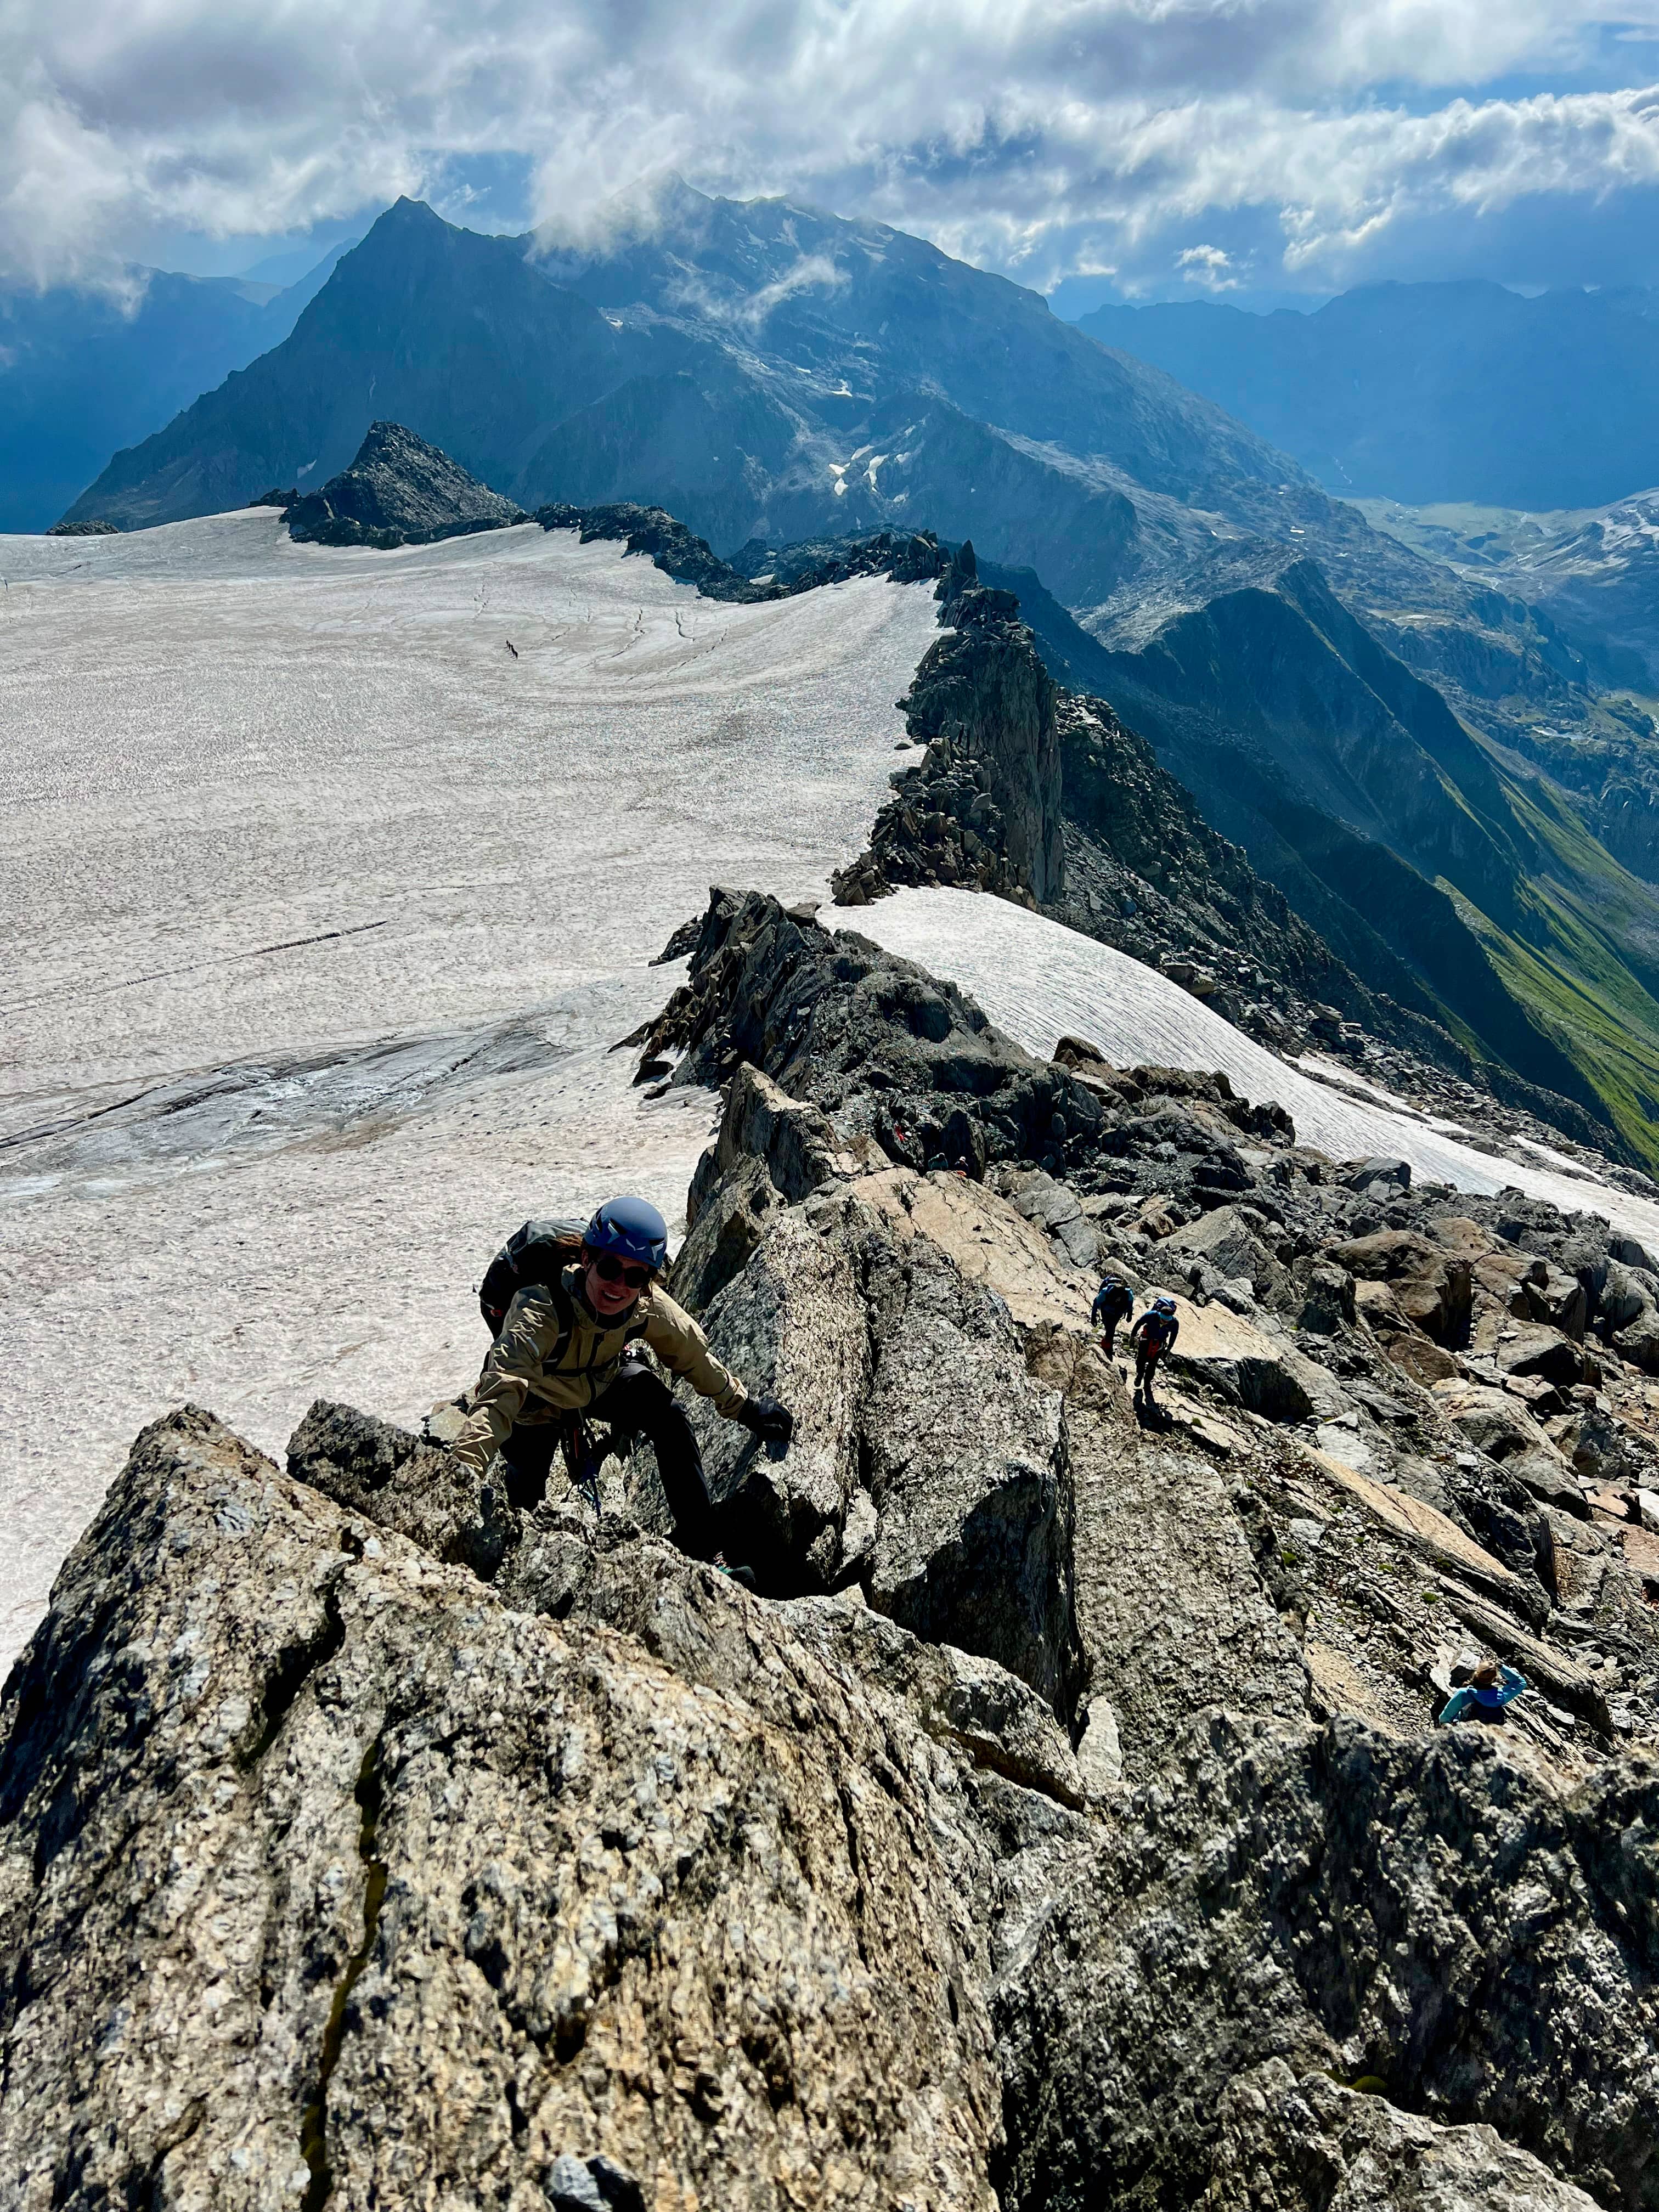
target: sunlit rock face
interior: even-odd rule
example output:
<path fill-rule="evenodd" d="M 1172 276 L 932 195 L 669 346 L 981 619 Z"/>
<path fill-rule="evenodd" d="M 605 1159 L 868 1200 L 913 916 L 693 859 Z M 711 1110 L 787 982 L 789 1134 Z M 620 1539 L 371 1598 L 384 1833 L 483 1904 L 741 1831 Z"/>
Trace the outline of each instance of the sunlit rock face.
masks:
<path fill-rule="evenodd" d="M 18 2203 L 347 2204 L 442 2195 L 514 2206 L 1048 2208 L 1098 2203 L 1331 2203 L 1571 2208 L 1648 2204 L 1658 2031 L 1642 1964 L 1656 1941 L 1653 1765 L 1615 1751 L 1616 1725 L 1583 1662 L 1524 1629 L 1533 1586 L 1416 1494 L 1322 1452 L 1291 1407 L 1254 1412 L 1200 1327 L 1163 1422 L 1138 1414 L 1082 1313 L 1090 1283 L 994 1160 L 985 1177 L 883 1164 L 845 1115 L 867 1060 L 843 1056 L 833 1113 L 741 1066 L 697 1186 L 679 1284 L 722 1352 L 794 1405 L 796 1439 L 773 1462 L 735 1428 L 705 1430 L 724 1540 L 752 1548 L 758 1594 L 673 1548 L 647 1452 L 606 1472 L 599 1515 L 561 1490 L 521 1510 L 416 1437 L 335 1403 L 312 1409 L 283 1469 L 194 1407 L 148 1428 L 72 1557 L 0 1710 L 0 1940 L 21 1966 L 1 1992 L 0 2185 Z M 1361 1671 L 1332 1641 L 1364 1590 L 1394 1625 L 1428 1581 L 1445 1608 L 1523 1660 L 1586 1741 L 1474 1726 L 1436 1733 L 1421 1650 L 1379 1634 Z M 1394 1420 L 1432 1450 L 1433 1397 L 1389 1372 L 1356 1313 L 1316 1363 L 1337 1437 Z M 1225 1341 L 1289 1342 L 1271 1310 Z M 1606 1597 L 1576 1640 L 1621 1635 Z"/>

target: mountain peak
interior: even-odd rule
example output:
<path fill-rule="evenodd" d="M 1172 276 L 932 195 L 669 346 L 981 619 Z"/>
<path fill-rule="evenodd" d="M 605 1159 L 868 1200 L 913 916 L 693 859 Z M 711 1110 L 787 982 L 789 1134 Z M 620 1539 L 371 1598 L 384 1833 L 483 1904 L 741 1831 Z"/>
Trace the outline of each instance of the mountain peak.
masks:
<path fill-rule="evenodd" d="M 377 221 L 373 228 L 392 222 L 425 222 L 441 225 L 442 220 L 427 202 L 401 194 Z"/>
<path fill-rule="evenodd" d="M 397 422 L 377 419 L 371 426 L 349 467 L 292 507 L 289 514 L 289 534 L 297 541 L 333 544 L 368 544 L 384 550 L 506 526 L 524 519 L 520 508 L 479 482 L 447 453 Z"/>

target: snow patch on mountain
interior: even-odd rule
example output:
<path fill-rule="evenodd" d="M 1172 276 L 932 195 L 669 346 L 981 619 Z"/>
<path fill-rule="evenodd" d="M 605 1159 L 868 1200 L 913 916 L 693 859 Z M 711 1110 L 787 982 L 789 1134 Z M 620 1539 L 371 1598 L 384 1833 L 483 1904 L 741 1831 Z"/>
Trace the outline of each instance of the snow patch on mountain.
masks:
<path fill-rule="evenodd" d="M 1385 1155 L 1408 1160 L 1419 1180 L 1443 1182 L 1468 1192 L 1493 1194 L 1513 1186 L 1570 1212 L 1595 1212 L 1652 1250 L 1659 1250 L 1659 1205 L 1627 1194 L 1540 1146 L 1538 1166 L 1492 1158 L 1455 1123 L 1415 1113 L 1407 1103 L 1332 1066 L 1321 1081 L 1267 1051 L 1164 975 L 1111 948 L 1003 899 L 962 890 L 908 889 L 860 909 L 829 911 L 820 918 L 918 963 L 972 995 L 994 1023 L 1032 1053 L 1048 1057 L 1063 1034 L 1085 1037 L 1116 1065 L 1154 1064 L 1225 1073 L 1237 1091 L 1253 1101 L 1275 1100 L 1291 1115 L 1300 1140 L 1340 1160 Z"/>

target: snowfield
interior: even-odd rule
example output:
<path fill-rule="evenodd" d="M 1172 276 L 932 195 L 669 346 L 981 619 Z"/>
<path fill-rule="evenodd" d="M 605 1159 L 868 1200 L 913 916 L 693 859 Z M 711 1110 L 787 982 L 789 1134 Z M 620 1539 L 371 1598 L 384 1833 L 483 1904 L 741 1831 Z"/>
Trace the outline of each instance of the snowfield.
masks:
<path fill-rule="evenodd" d="M 770 606 L 707 602 L 621 549 L 530 526 L 389 554 L 292 545 L 273 511 L 249 511 L 108 539 L 0 539 L 0 1662 L 27 1637 L 56 1570 L 143 1421 L 195 1398 L 276 1453 L 313 1396 L 340 1396 L 405 1422 L 473 1376 L 486 1341 L 471 1292 L 495 1245 L 529 1213 L 579 1212 L 616 1188 L 641 1188 L 677 1220 L 714 1103 L 703 1093 L 644 1103 L 613 1043 L 661 1005 L 684 970 L 647 964 L 717 882 L 822 898 L 830 870 L 863 844 L 903 728 L 893 706 L 936 631 L 931 589 L 863 580 Z"/>
<path fill-rule="evenodd" d="M 1407 1159 L 1418 1178 L 1486 1194 L 1514 1186 L 1570 1212 L 1595 1212 L 1659 1253 L 1659 1205 L 1625 1193 L 1541 1146 L 1538 1167 L 1491 1158 L 1455 1124 L 1427 1116 L 1337 1066 L 1310 1060 L 1326 1078 L 1319 1081 L 1262 1048 L 1164 975 L 1101 944 L 1006 901 L 958 890 L 910 890 L 856 910 L 827 910 L 821 919 L 832 927 L 860 933 L 892 952 L 912 959 L 971 995 L 993 1021 L 1030 1052 L 1048 1058 L 1061 1035 L 1077 1036 L 1095 1044 L 1116 1066 L 1150 1064 L 1225 1073 L 1238 1093 L 1253 1101 L 1275 1100 L 1292 1115 L 1299 1140 L 1343 1161 L 1379 1155 Z"/>

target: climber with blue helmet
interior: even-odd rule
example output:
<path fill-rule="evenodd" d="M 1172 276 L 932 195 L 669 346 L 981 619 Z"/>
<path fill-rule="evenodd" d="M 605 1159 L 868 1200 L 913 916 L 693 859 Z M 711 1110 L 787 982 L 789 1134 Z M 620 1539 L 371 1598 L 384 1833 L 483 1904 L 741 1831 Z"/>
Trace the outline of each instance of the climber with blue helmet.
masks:
<path fill-rule="evenodd" d="M 1150 1408 L 1153 1406 L 1153 1382 L 1159 1358 L 1175 1345 L 1180 1327 L 1175 1300 L 1166 1293 L 1155 1296 L 1146 1312 L 1133 1323 L 1129 1334 L 1136 1360 L 1134 1396 Z"/>
<path fill-rule="evenodd" d="M 544 1493 L 552 1461 L 574 1416 L 579 1425 L 589 1413 L 610 1424 L 613 1437 L 643 1435 L 652 1444 L 680 1547 L 696 1558 L 715 1559 L 713 1513 L 696 1437 L 672 1389 L 641 1357 L 647 1352 L 769 1446 L 786 1448 L 793 1431 L 792 1413 L 771 1399 L 751 1396 L 712 1352 L 702 1328 L 660 1286 L 667 1260 L 667 1226 L 659 1209 L 643 1199 L 624 1195 L 603 1203 L 581 1232 L 552 1246 L 556 1258 L 544 1280 L 526 1279 L 512 1297 L 483 1370 L 469 1416 L 451 1449 L 455 1461 L 480 1477 L 499 1451 L 514 1504 L 532 1506 Z"/>

